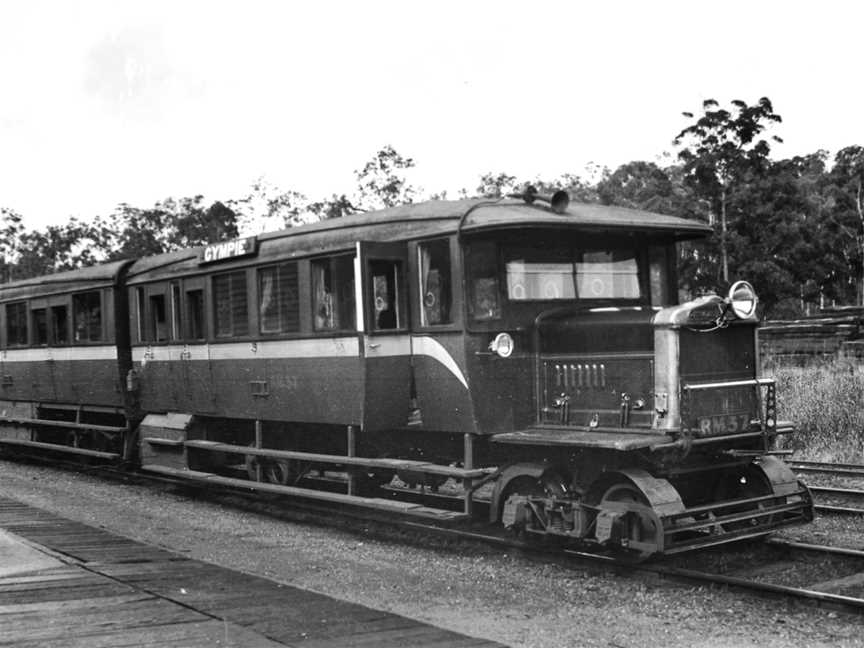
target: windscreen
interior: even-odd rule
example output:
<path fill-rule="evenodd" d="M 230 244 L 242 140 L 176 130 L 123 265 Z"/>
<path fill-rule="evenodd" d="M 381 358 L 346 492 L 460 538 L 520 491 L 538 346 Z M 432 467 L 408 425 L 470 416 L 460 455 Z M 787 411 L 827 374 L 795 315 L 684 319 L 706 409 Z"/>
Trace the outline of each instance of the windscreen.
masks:
<path fill-rule="evenodd" d="M 564 246 L 548 250 L 505 248 L 507 297 L 513 301 L 534 301 L 588 299 L 614 299 L 633 300 L 641 297 L 636 250 L 575 249 Z"/>

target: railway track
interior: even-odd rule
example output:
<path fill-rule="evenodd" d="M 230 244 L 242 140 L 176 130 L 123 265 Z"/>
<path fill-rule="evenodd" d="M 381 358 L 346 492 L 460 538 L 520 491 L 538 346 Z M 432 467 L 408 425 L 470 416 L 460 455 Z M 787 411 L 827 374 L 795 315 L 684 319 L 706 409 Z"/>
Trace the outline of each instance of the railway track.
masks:
<path fill-rule="evenodd" d="M 808 484 L 811 492 L 818 498 L 833 503 L 817 502 L 814 507 L 817 512 L 836 514 L 859 515 L 864 515 L 864 489 L 846 487 Z M 789 466 L 799 474 L 809 474 L 824 475 L 839 479 L 859 481 L 864 485 L 864 465 L 860 464 L 802 461 L 789 461 Z M 862 506 L 855 506 L 845 505 L 850 502 L 855 503 L 860 502 Z M 842 505 L 837 503 L 838 500 L 843 501 Z"/>
<path fill-rule="evenodd" d="M 408 541 L 420 542 L 432 537 L 464 543 L 503 548 L 543 562 L 555 562 L 565 567 L 593 568 L 602 571 L 686 585 L 723 587 L 775 599 L 798 602 L 857 615 L 864 615 L 864 551 L 840 547 L 803 543 L 779 539 L 768 539 L 762 544 L 771 559 L 766 563 L 764 552 L 758 565 L 739 564 L 732 570 L 687 566 L 694 561 L 682 556 L 669 557 L 655 562 L 631 563 L 613 556 L 582 551 L 555 544 L 527 542 L 499 529 L 481 526 L 470 529 L 459 528 L 440 523 L 401 519 L 384 513 L 370 515 L 370 511 L 339 506 L 339 515 L 334 517 L 333 505 L 293 499 L 289 502 L 277 496 L 264 498 L 226 487 L 210 489 L 183 480 L 137 472 L 120 471 L 113 467 L 93 466 L 85 471 L 103 478 L 146 485 L 165 487 L 195 493 L 197 497 L 276 518 L 349 528 L 352 523 L 374 524 L 379 535 L 391 539 L 397 534 L 415 536 Z M 803 557 L 809 562 L 826 561 L 833 563 L 832 572 L 850 572 L 830 581 L 817 584 L 790 584 L 745 576 L 741 573 L 771 571 L 772 564 L 782 571 L 787 564 Z M 734 545 L 697 552 L 729 555 L 741 551 Z M 847 587 L 860 590 L 860 595 L 852 596 L 830 590 Z M 53 467 L 82 471 L 81 465 L 59 466 L 53 462 Z"/>

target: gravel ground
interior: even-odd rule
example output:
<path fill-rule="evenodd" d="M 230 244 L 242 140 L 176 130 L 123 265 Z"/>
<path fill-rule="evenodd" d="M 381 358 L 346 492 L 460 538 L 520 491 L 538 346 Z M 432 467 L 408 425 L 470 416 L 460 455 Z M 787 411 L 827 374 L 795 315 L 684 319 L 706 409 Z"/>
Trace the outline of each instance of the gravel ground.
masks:
<path fill-rule="evenodd" d="M 280 520 L 159 489 L 102 481 L 89 475 L 0 461 L 0 495 L 199 559 L 417 619 L 463 633 L 522 647 L 693 647 L 864 646 L 864 619 L 716 589 L 656 583 L 632 576 L 607 574 L 591 569 L 571 570 L 493 549 L 433 542 L 424 546 L 374 537 L 366 531 Z M 843 531 L 852 545 L 861 543 L 861 526 L 847 522 L 832 525 L 807 530 L 808 540 Z"/>

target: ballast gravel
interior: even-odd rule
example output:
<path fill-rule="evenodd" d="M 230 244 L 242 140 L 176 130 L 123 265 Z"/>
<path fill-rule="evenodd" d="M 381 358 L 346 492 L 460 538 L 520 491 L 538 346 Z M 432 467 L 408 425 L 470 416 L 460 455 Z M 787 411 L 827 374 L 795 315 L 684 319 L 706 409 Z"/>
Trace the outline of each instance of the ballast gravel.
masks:
<path fill-rule="evenodd" d="M 206 561 L 427 622 L 455 631 L 525 648 L 613 647 L 713 647 L 864 646 L 864 618 L 710 587 L 694 587 L 592 569 L 570 569 L 500 549 L 434 540 L 419 543 L 385 539 L 361 525 L 323 525 L 306 521 L 288 521 L 189 496 L 180 491 L 106 481 L 92 475 L 0 460 L 0 495 L 76 520 Z M 831 529 L 832 536 L 847 532 L 849 546 L 860 545 L 864 523 L 848 521 L 841 530 Z M 806 532 L 812 538 L 819 528 Z"/>

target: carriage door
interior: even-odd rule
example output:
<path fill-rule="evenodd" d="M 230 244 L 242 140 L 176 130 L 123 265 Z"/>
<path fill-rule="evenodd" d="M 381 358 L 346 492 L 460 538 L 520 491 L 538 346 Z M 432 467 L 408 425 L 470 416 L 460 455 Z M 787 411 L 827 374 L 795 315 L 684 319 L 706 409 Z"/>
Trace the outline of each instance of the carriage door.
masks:
<path fill-rule="evenodd" d="M 362 314 L 362 330 L 365 382 L 363 430 L 395 429 L 406 426 L 410 409 L 410 364 L 411 342 L 408 316 L 407 245 L 403 243 L 380 243 L 360 242 L 357 249 L 360 283 L 358 293 L 359 306 L 357 312 Z"/>

